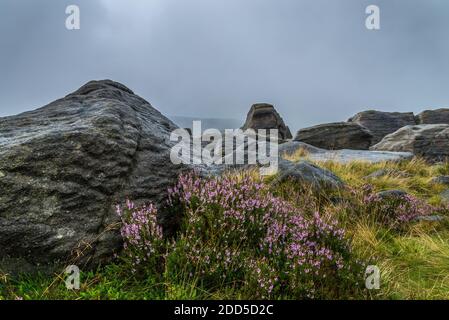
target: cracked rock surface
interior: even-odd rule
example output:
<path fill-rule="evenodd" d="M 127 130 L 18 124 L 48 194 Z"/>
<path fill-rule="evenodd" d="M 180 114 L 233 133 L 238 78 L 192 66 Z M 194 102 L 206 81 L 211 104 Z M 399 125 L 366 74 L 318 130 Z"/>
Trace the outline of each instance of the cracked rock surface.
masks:
<path fill-rule="evenodd" d="M 170 160 L 170 148 L 174 143 L 169 140 L 170 132 L 177 127 L 148 103 L 123 85 L 109 80 L 90 82 L 75 92 L 42 108 L 10 117 L 0 118 L 0 269 L 12 269 L 16 272 L 39 265 L 54 264 L 58 261 L 64 263 L 89 244 L 81 261 L 96 264 L 111 257 L 112 253 L 121 246 L 119 230 L 108 230 L 118 220 L 115 211 L 115 205 L 124 201 L 128 197 L 139 203 L 151 201 L 157 204 L 164 200 L 167 188 L 174 183 L 179 173 L 185 166 L 172 164 Z"/>
<path fill-rule="evenodd" d="M 336 123 L 332 123 L 324 124 L 302 129 L 298 131 L 294 140 L 303 142 L 321 148 L 331 150 L 351 149 L 358 150 L 368 150 L 371 144 L 372 137 L 373 137 L 369 130 L 356 123 L 346 122 L 340 122 Z"/>
<path fill-rule="evenodd" d="M 390 134 L 403 127 L 409 125 L 416 125 L 416 120 L 414 114 L 411 112 L 386 112 L 371 110 L 367 110 L 369 111 L 364 111 L 357 114 L 355 116 L 348 120 L 348 122 L 357 123 L 366 128 L 370 131 L 373 136 L 371 141 L 371 145 L 375 144 L 382 140 L 386 135 Z"/>
<path fill-rule="evenodd" d="M 372 147 L 371 150 L 377 150 L 411 152 L 428 160 L 433 162 L 444 161 L 449 158 L 449 125 L 445 124 L 425 124 L 423 125 L 406 126 L 391 134 L 386 136 L 382 141 Z"/>

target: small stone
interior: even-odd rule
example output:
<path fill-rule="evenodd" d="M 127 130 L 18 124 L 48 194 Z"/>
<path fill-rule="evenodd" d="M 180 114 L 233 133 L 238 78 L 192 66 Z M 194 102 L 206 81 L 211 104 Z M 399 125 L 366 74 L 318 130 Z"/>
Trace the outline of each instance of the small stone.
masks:
<path fill-rule="evenodd" d="M 387 190 L 385 191 L 384 191 L 377 193 L 378 196 L 383 199 L 399 199 L 404 198 L 407 194 L 408 196 L 407 192 L 400 190 Z"/>
<path fill-rule="evenodd" d="M 438 215 L 432 215 L 430 216 L 420 216 L 416 217 L 415 221 L 422 221 L 437 222 L 442 221 L 444 218 Z"/>
<path fill-rule="evenodd" d="M 440 195 L 442 202 L 449 204 L 449 189 L 447 190 L 446 190 L 440 194 Z"/>
<path fill-rule="evenodd" d="M 449 176 L 437 176 L 439 177 L 435 177 L 429 182 L 432 184 L 436 184 L 449 185 Z"/>

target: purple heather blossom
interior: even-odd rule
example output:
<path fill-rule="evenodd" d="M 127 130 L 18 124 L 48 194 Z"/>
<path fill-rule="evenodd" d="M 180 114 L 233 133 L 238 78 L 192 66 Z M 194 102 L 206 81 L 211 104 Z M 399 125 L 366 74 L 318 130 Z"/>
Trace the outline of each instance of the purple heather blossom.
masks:
<path fill-rule="evenodd" d="M 252 284 L 257 288 L 256 298 L 269 298 L 283 290 L 298 291 L 297 297 L 303 296 L 310 297 L 314 295 L 314 283 L 320 283 L 324 278 L 328 279 L 341 270 L 349 270 L 348 256 L 352 252 L 343 230 L 339 228 L 336 220 L 323 215 L 319 212 L 309 212 L 296 206 L 271 192 L 269 185 L 259 181 L 248 174 L 242 176 L 226 175 L 220 177 L 202 178 L 193 173 L 180 175 L 176 185 L 168 190 L 168 205 L 175 213 L 183 213 L 184 220 L 178 236 L 170 242 L 164 240 L 161 226 L 157 222 L 157 210 L 152 204 L 138 208 L 132 201 L 127 200 L 125 208 L 117 207 L 117 213 L 122 219 L 121 233 L 124 240 L 125 254 L 132 260 L 134 270 L 140 265 L 146 265 L 152 258 L 162 257 L 163 262 L 171 254 L 182 258 L 179 266 L 189 277 L 196 276 L 204 283 L 221 284 L 225 281 Z"/>

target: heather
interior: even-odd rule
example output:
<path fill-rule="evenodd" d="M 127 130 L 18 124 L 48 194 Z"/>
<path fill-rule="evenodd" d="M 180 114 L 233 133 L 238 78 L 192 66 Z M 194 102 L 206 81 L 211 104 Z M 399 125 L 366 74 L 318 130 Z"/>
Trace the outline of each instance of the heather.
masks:
<path fill-rule="evenodd" d="M 329 161 L 318 164 L 331 170 L 346 182 L 346 188 L 339 190 L 320 192 L 291 181 L 278 184 L 275 177 L 261 178 L 256 171 L 235 172 L 219 177 L 199 177 L 193 173 L 180 176 L 178 182 L 169 191 L 169 198 L 163 207 L 148 203 L 144 206 L 137 206 L 132 199 L 122 201 L 117 208 L 124 248 L 115 260 L 95 270 L 82 273 L 82 283 L 80 291 L 70 291 L 66 289 L 60 275 L 22 275 L 17 278 L 0 273 L 0 298 L 7 299 L 289 299 L 449 299 L 449 237 L 448 208 L 440 194 L 447 186 L 431 183 L 432 177 L 449 174 L 449 164 L 443 163 L 430 165 L 419 159 L 410 161 L 372 164 L 357 162 L 342 164 Z M 364 268 L 369 264 L 377 265 L 381 271 L 381 285 L 379 290 L 364 289 Z M 178 218 L 176 232 L 165 232 L 159 218 L 162 212 Z M 378 195 L 380 191 L 399 189 L 408 192 L 405 197 L 386 199 Z M 385 175 L 369 176 L 378 170 L 385 170 Z M 436 220 L 421 218 L 438 216 Z"/>
<path fill-rule="evenodd" d="M 407 194 L 397 197 L 393 196 L 386 198 L 377 193 L 373 185 L 367 184 L 359 188 L 350 188 L 351 197 L 347 197 L 353 201 L 345 201 L 338 206 L 336 214 L 345 214 L 350 217 L 357 220 L 364 219 L 370 220 L 377 225 L 390 228 L 396 231 L 407 231 L 412 223 L 418 219 L 424 219 L 433 215 L 444 214 L 447 212 L 447 206 L 443 205 L 431 205 L 415 196 Z"/>
<path fill-rule="evenodd" d="M 307 298 L 331 298 L 335 287 L 340 287 L 340 295 L 349 294 L 359 288 L 361 278 L 361 265 L 353 260 L 350 243 L 335 219 L 307 209 L 296 207 L 287 201 L 272 194 L 267 184 L 247 174 L 202 179 L 194 174 L 180 176 L 178 184 L 169 191 L 169 206 L 178 208 L 183 217 L 178 234 L 166 240 L 166 247 L 158 245 L 163 241 L 159 227 L 155 223 L 157 213 L 145 207 L 136 209 L 129 201 L 125 210 L 119 209 L 119 213 L 124 219 L 122 230 L 125 242 L 124 253 L 131 261 L 131 270 L 157 274 L 157 265 L 148 259 L 158 260 L 168 274 L 182 274 L 194 280 L 205 290 L 221 287 L 232 286 L 247 298 L 267 299 L 285 296 L 298 299 Z"/>

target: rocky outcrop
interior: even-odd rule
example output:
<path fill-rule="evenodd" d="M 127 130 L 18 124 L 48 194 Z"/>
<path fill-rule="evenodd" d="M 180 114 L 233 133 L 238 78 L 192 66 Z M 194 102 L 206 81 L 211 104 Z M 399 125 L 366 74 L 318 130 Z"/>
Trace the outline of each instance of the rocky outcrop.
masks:
<path fill-rule="evenodd" d="M 294 141 L 290 141 L 283 144 L 279 145 L 279 155 L 282 157 L 287 157 L 300 154 L 306 159 L 313 161 L 331 161 L 339 163 L 346 163 L 354 161 L 358 161 L 371 163 L 375 163 L 389 161 L 399 161 L 412 158 L 414 153 L 406 152 L 371 151 L 361 150 L 327 150 L 314 147 L 302 142 Z"/>
<path fill-rule="evenodd" d="M 285 124 L 283 120 L 279 114 L 275 109 L 273 105 L 267 104 L 261 103 L 263 104 L 254 104 L 251 108 L 249 112 L 245 123 L 242 128 L 243 130 L 250 129 L 258 130 L 259 129 L 279 129 L 279 139 L 284 140 L 291 139 L 292 135 L 289 129 Z"/>
<path fill-rule="evenodd" d="M 371 110 L 367 111 L 361 112 L 356 115 L 348 120 L 348 122 L 358 123 L 369 130 L 373 134 L 372 145 L 377 143 L 382 140 L 385 136 L 392 133 L 405 126 L 410 125 L 416 125 L 414 113 L 410 112 L 409 113 L 389 112 L 384 112 L 378 111 Z"/>
<path fill-rule="evenodd" d="M 81 253 L 84 249 L 82 261 L 97 263 L 110 257 L 114 250 L 120 248 L 120 235 L 117 229 L 110 228 L 117 220 L 115 205 L 128 197 L 139 203 L 150 201 L 161 204 L 168 186 L 172 184 L 183 167 L 174 165 L 170 160 L 170 149 L 173 143 L 169 141 L 169 133 L 177 127 L 148 103 L 121 84 L 110 81 L 92 81 L 75 92 L 42 108 L 15 116 L 0 118 L 0 268 L 42 265 L 65 260 Z"/>
<path fill-rule="evenodd" d="M 294 140 L 303 142 L 321 148 L 332 150 L 346 149 L 365 150 L 369 149 L 373 135 L 367 129 L 356 123 L 346 122 L 335 123 L 323 124 L 299 130 Z"/>
<path fill-rule="evenodd" d="M 372 147 L 371 150 L 404 151 L 411 152 L 417 155 L 433 161 L 441 161 L 449 158 L 449 125 L 443 124 L 430 124 L 428 125 L 422 125 L 406 126 L 387 136 L 380 142 Z"/>
<path fill-rule="evenodd" d="M 435 110 L 428 110 L 424 111 L 417 116 L 417 123 L 420 124 L 449 124 L 449 109 L 439 109 Z"/>

